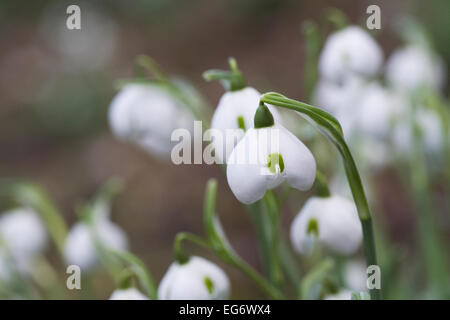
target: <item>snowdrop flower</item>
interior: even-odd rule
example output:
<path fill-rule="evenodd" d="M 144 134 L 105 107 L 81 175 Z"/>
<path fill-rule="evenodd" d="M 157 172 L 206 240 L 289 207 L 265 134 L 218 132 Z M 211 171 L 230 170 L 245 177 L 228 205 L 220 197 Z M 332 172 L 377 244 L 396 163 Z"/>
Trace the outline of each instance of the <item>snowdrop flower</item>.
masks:
<path fill-rule="evenodd" d="M 441 127 L 441 120 L 436 112 L 435 112 L 422 106 L 416 113 L 415 118 L 421 133 L 422 144 L 428 154 L 437 154 L 442 150 L 443 142 Z M 408 121 L 401 121 L 395 127 L 393 133 L 393 142 L 394 146 L 399 153 L 405 155 L 410 154 L 413 143 L 412 144 L 413 135 L 411 125 Z"/>
<path fill-rule="evenodd" d="M 0 240 L 5 244 L 8 251 L 10 252 L 19 268 L 20 269 L 25 268 L 26 270 L 28 264 L 33 258 L 44 250 L 47 242 L 47 234 L 44 226 L 38 214 L 34 210 L 27 208 L 17 208 L 4 213 L 0 218 Z"/>
<path fill-rule="evenodd" d="M 424 86 L 436 89 L 442 89 L 445 81 L 445 67 L 442 59 L 432 52 L 422 47 L 412 45 L 396 50 L 387 61 L 386 70 L 386 76 L 387 82 L 395 88 L 408 90 L 412 91 Z"/>
<path fill-rule="evenodd" d="M 66 263 L 72 265 L 77 265 L 84 271 L 88 271 L 98 265 L 99 261 L 98 255 L 95 242 L 98 240 L 106 249 L 120 250 L 124 250 L 127 248 L 128 244 L 127 238 L 124 232 L 115 224 L 110 221 L 106 215 L 94 217 L 93 226 L 89 226 L 86 222 L 79 222 L 74 225 L 70 231 L 65 242 L 64 253 Z"/>
<path fill-rule="evenodd" d="M 331 250 L 338 253 L 349 255 L 355 252 L 361 244 L 362 238 L 362 230 L 355 204 L 351 201 L 338 195 L 334 195 L 329 197 L 313 197 L 307 200 L 304 206 L 294 220 L 291 226 L 290 236 L 293 247 L 301 254 L 306 254 L 310 253 L 316 241 L 322 244 Z"/>
<path fill-rule="evenodd" d="M 162 300 L 221 300 L 229 298 L 230 290 L 230 284 L 226 275 L 218 266 L 207 260 L 200 257 L 192 256 L 186 263 L 182 264 L 175 262 L 171 265 L 161 281 L 158 290 L 158 298 Z"/>
<path fill-rule="evenodd" d="M 142 293 L 137 289 L 133 287 L 125 289 L 118 289 L 113 292 L 109 299 L 110 300 L 149 300 L 149 298 Z"/>
<path fill-rule="evenodd" d="M 251 87 L 246 87 L 239 90 L 226 92 L 221 98 L 212 118 L 211 125 L 211 129 L 219 130 L 222 134 L 224 140 L 218 141 L 216 137 L 212 137 L 212 142 L 215 152 L 215 157 L 219 163 L 226 163 L 227 160 L 236 143 L 244 136 L 245 131 L 253 127 L 253 118 L 258 107 L 261 94 L 255 89 Z M 227 130 L 237 130 L 238 132 L 235 139 L 225 139 Z M 278 121 L 281 118 L 276 110 L 271 106 L 268 107 Z"/>
<path fill-rule="evenodd" d="M 383 60 L 383 54 L 381 49 L 373 38 L 365 31 L 359 27 L 355 26 L 350 26 L 342 30 L 337 31 L 329 36 L 326 42 L 319 58 L 319 71 L 322 76 L 328 80 L 336 82 L 340 81 L 353 74 L 360 75 L 367 77 L 374 76 L 380 68 Z"/>
<path fill-rule="evenodd" d="M 316 169 L 316 162 L 310 150 L 294 135 L 281 125 L 275 124 L 268 107 L 262 104 L 255 115 L 255 127 L 248 130 L 243 138 L 236 146 L 231 153 L 227 167 L 227 177 L 230 188 L 238 200 L 246 204 L 250 204 L 259 200 L 263 197 L 267 189 L 278 187 L 285 179 L 294 188 L 304 191 L 310 189 L 315 179 Z M 267 122 L 259 124 L 258 117 L 266 118 Z"/>
<path fill-rule="evenodd" d="M 193 116 L 187 109 L 182 102 L 178 100 L 167 92 L 162 86 L 155 84 L 141 84 L 133 83 L 125 86 L 116 96 L 111 103 L 109 111 L 109 120 L 112 131 L 118 138 L 128 141 L 132 141 L 145 150 L 160 157 L 167 157 L 170 153 L 172 148 L 171 135 L 174 130 L 180 128 L 191 128 L 194 120 Z"/>

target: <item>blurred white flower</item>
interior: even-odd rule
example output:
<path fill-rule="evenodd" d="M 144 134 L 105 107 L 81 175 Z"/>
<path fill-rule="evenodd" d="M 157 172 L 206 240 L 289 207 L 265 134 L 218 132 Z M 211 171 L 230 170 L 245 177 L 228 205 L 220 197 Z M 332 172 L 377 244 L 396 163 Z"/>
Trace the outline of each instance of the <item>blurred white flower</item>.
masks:
<path fill-rule="evenodd" d="M 118 289 L 113 292 L 109 299 L 110 300 L 149 300 L 149 298 L 142 293 L 137 289 L 133 287 L 125 289 Z"/>
<path fill-rule="evenodd" d="M 132 141 L 148 152 L 158 156 L 168 158 L 172 149 L 171 134 L 175 129 L 182 128 L 190 129 L 193 125 L 194 117 L 182 103 L 178 99 L 171 95 L 163 88 L 156 84 L 139 84 L 135 83 L 126 85 L 116 96 L 111 103 L 109 111 L 109 123 L 114 134 L 122 140 Z"/>
<path fill-rule="evenodd" d="M 362 229 L 354 202 L 340 196 L 335 195 L 328 197 L 313 197 L 309 198 L 292 223 L 290 232 L 290 236 L 293 247 L 301 254 L 310 254 L 315 242 L 319 242 L 331 250 L 338 253 L 349 255 L 355 252 L 360 246 L 362 239 Z"/>
<path fill-rule="evenodd" d="M 99 262 L 99 258 L 96 246 L 96 240 L 105 248 L 119 251 L 127 249 L 128 243 L 126 235 L 120 227 L 110 221 L 108 217 L 104 215 L 98 215 L 93 219 L 95 220 L 91 226 L 84 222 L 79 222 L 74 225 L 70 231 L 65 241 L 64 254 L 66 263 L 70 265 L 77 265 L 84 271 L 88 271 L 97 266 Z"/>
<path fill-rule="evenodd" d="M 361 93 L 361 97 L 357 107 L 356 105 L 358 116 L 358 131 L 363 133 L 363 134 L 378 138 L 385 138 L 389 135 L 393 118 L 396 110 L 392 104 L 393 98 L 390 92 L 382 87 L 377 82 L 373 82 L 364 87 L 364 89 Z"/>
<path fill-rule="evenodd" d="M 420 131 L 423 147 L 427 154 L 439 154 L 443 147 L 443 139 L 441 127 L 442 125 L 441 120 L 438 114 L 432 110 L 422 107 L 417 110 L 415 115 L 416 123 Z M 413 146 L 412 139 L 414 139 L 411 125 L 407 119 L 406 120 L 398 122 L 395 127 L 393 133 L 393 144 L 399 155 L 407 156 L 411 153 Z"/>
<path fill-rule="evenodd" d="M 352 292 L 352 291 L 347 289 L 343 289 L 338 292 L 337 293 L 328 295 L 324 297 L 324 300 L 351 300 Z"/>
<path fill-rule="evenodd" d="M 389 58 L 386 65 L 386 78 L 388 83 L 394 87 L 400 89 L 404 89 L 412 91 L 424 87 L 429 87 L 435 89 L 442 89 L 445 81 L 445 67 L 441 58 L 426 48 L 411 45 L 397 50 Z"/>
<path fill-rule="evenodd" d="M 38 213 L 31 209 L 23 207 L 4 212 L 0 218 L 0 243 L 4 243 L 7 249 L 15 260 L 15 262 L 21 271 L 25 271 L 32 259 L 34 258 L 44 250 L 47 242 L 47 233 Z"/>
<path fill-rule="evenodd" d="M 356 291 L 368 291 L 366 280 L 367 281 L 366 263 L 364 261 L 355 259 L 347 262 L 345 266 L 343 275 L 346 286 L 350 289 Z"/>
<path fill-rule="evenodd" d="M 286 179 L 291 186 L 299 190 L 305 191 L 310 189 L 315 180 L 316 168 L 316 162 L 310 150 L 295 136 L 284 127 L 277 124 L 269 127 L 257 128 L 252 128 L 247 131 L 244 137 L 236 146 L 231 153 L 227 167 L 227 177 L 229 185 L 233 193 L 239 201 L 248 204 L 255 202 L 263 197 L 267 189 L 271 189 L 280 185 Z"/>
<path fill-rule="evenodd" d="M 215 156 L 219 163 L 226 163 L 228 158 L 237 142 L 243 137 L 246 130 L 254 127 L 254 116 L 259 104 L 261 94 L 255 89 L 251 87 L 246 87 L 240 90 L 226 92 L 221 98 L 213 116 L 211 122 L 211 128 L 222 131 L 222 137 L 226 137 L 226 129 L 240 130 L 241 131 L 235 142 L 228 139 L 219 142 L 212 136 L 212 142 L 215 152 Z M 281 118 L 275 108 L 269 105 L 268 107 L 276 121 L 280 121 Z"/>
<path fill-rule="evenodd" d="M 383 61 L 383 53 L 381 49 L 374 39 L 365 31 L 357 26 L 350 26 L 335 32 L 329 36 L 326 42 L 319 58 L 319 71 L 322 77 L 330 81 L 338 82 L 352 75 L 361 75 L 367 77 L 374 76 L 379 70 Z"/>
<path fill-rule="evenodd" d="M 172 263 L 167 272 L 162 279 L 158 289 L 158 298 L 162 300 L 221 300 L 228 299 L 230 294 L 230 284 L 226 275 L 218 266 L 203 258 L 194 256 L 189 258 L 188 262 L 181 265 L 177 262 Z"/>

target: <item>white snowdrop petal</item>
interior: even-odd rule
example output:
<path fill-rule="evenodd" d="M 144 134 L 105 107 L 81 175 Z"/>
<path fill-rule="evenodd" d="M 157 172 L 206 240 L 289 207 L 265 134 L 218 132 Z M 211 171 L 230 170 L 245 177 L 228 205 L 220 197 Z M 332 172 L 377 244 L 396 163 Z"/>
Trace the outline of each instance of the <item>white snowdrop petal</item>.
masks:
<path fill-rule="evenodd" d="M 340 81 L 353 74 L 357 74 L 367 76 L 372 76 L 377 73 L 381 66 L 383 58 L 383 54 L 381 49 L 373 38 L 365 31 L 359 27 L 355 26 L 349 26 L 330 35 L 327 40 L 321 53 L 319 60 L 319 70 L 321 75 L 325 78 L 332 81 Z"/>
<path fill-rule="evenodd" d="M 445 80 L 445 67 L 442 59 L 432 52 L 422 47 L 412 45 L 396 50 L 389 58 L 386 65 L 386 78 L 388 83 L 393 86 L 400 89 L 413 90 L 417 89 L 423 86 L 428 86 L 435 89 L 440 89 L 443 87 Z"/>
<path fill-rule="evenodd" d="M 276 126 L 280 129 L 280 153 L 283 158 L 285 169 L 285 175 L 290 185 L 295 188 L 302 191 L 306 191 L 310 189 L 314 182 L 316 174 L 316 163 L 314 157 L 309 149 L 295 136 L 286 129 L 280 126 Z"/>
<path fill-rule="evenodd" d="M 246 88 L 236 91 L 226 92 L 221 98 L 212 118 L 211 124 L 211 128 L 217 130 L 221 130 L 224 140 L 226 136 L 226 130 L 236 130 L 242 132 L 237 134 L 237 143 L 243 136 L 245 131 L 240 128 L 239 122 L 242 122 L 246 130 L 254 127 L 254 116 L 259 104 L 261 94 L 255 89 L 251 87 L 244 87 Z M 226 161 L 229 157 L 233 148 L 236 143 L 231 140 L 218 143 L 213 139 L 212 143 L 215 148 L 215 156 L 220 163 L 226 163 Z M 281 122 L 281 117 L 277 110 L 272 106 L 268 106 L 276 122 Z"/>
<path fill-rule="evenodd" d="M 292 225 L 291 223 L 290 236 L 291 242 L 295 250 L 301 254 L 309 254 L 313 247 L 315 239 L 315 235 L 308 235 L 307 230 L 310 219 L 315 218 L 315 212 L 318 212 L 315 208 L 319 204 L 315 199 L 317 198 L 311 198 L 306 202 L 301 210 L 294 219 Z"/>
<path fill-rule="evenodd" d="M 291 227 L 291 240 L 294 247 L 299 253 L 304 254 L 309 253 L 311 242 L 311 235 L 308 234 L 307 229 L 312 218 L 317 221 L 318 237 L 316 240 L 335 252 L 348 255 L 354 253 L 360 246 L 362 239 L 362 230 L 355 206 L 353 202 L 342 197 L 334 195 L 330 197 L 313 197 L 307 200 L 304 206 L 294 220 Z"/>
<path fill-rule="evenodd" d="M 68 235 L 65 242 L 64 251 L 64 256 L 67 264 L 72 265 L 76 265 L 80 267 L 82 271 L 87 271 L 93 268 L 98 262 L 97 254 L 90 232 L 89 227 L 84 223 L 78 223 L 73 226 Z"/>
<path fill-rule="evenodd" d="M 207 300 L 226 299 L 229 297 L 230 287 L 229 281 L 225 273 L 217 266 L 211 262 L 200 257 L 190 257 L 189 261 L 182 265 L 175 262 L 171 265 L 161 281 L 158 291 L 158 298 L 162 300 L 184 300 L 188 299 L 199 300 Z"/>
<path fill-rule="evenodd" d="M 149 300 L 149 298 L 135 288 L 130 288 L 126 289 L 118 289 L 113 292 L 109 299 L 110 300 Z"/>
<path fill-rule="evenodd" d="M 47 242 L 47 233 L 38 213 L 28 208 L 18 208 L 3 213 L 0 217 L 0 236 L 17 262 L 26 264 L 37 254 L 44 250 Z"/>
<path fill-rule="evenodd" d="M 258 133 L 256 129 L 249 129 L 244 137 L 236 146 L 231 153 L 227 167 L 227 179 L 231 190 L 238 200 L 244 203 L 249 204 L 254 202 L 262 198 L 266 191 L 268 183 L 268 178 L 262 170 L 264 167 L 264 163 L 258 160 L 259 153 L 258 144 Z M 267 159 L 268 153 L 266 152 L 266 158 Z M 264 154 L 260 157 L 264 158 Z"/>

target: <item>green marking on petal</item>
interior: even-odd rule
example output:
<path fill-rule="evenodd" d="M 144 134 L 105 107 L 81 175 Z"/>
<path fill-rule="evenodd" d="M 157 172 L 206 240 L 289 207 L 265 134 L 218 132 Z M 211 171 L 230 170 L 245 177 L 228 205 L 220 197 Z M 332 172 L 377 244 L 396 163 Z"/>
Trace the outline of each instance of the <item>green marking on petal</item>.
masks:
<path fill-rule="evenodd" d="M 204 279 L 204 283 L 210 295 L 211 293 L 212 295 L 214 288 L 214 284 L 212 280 L 208 277 L 205 277 Z"/>
<path fill-rule="evenodd" d="M 279 168 L 281 173 L 283 172 L 285 168 L 284 163 L 282 156 L 278 153 L 273 153 L 268 156 L 268 163 L 267 165 L 271 173 L 272 172 L 274 175 L 277 171 L 277 165 Z"/>
<path fill-rule="evenodd" d="M 239 115 L 241 116 L 238 116 L 237 120 L 238 126 L 239 128 L 245 131 L 246 130 L 245 123 L 243 116 Z"/>
<path fill-rule="evenodd" d="M 309 220 L 307 228 L 307 234 L 314 234 L 317 238 L 319 235 L 319 230 L 318 223 L 317 219 L 312 218 L 312 219 Z"/>

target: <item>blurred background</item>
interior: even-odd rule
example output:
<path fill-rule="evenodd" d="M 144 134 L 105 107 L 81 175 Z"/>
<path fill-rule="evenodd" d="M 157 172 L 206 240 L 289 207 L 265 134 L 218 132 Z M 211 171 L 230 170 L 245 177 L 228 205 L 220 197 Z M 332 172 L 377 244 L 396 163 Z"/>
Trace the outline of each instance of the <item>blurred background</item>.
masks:
<path fill-rule="evenodd" d="M 227 68 L 227 57 L 235 56 L 249 84 L 261 91 L 278 91 L 294 99 L 305 100 L 303 80 L 305 55 L 304 38 L 300 28 L 305 20 L 321 21 L 327 7 L 339 8 L 355 25 L 365 21 L 367 5 L 376 4 L 381 7 L 382 29 L 375 36 L 386 56 L 401 44 L 392 27 L 399 17 L 407 14 L 416 18 L 431 35 L 437 51 L 450 67 L 449 18 L 450 2 L 444 0 L 422 1 L 343 1 L 211 0 L 55 1 L 0 1 L 0 177 L 24 178 L 43 186 L 71 225 L 77 218 L 74 208 L 94 194 L 110 177 L 117 176 L 125 181 L 125 188 L 113 202 L 112 219 L 125 230 L 129 238 L 131 251 L 144 260 L 158 282 L 173 259 L 172 245 L 175 234 L 181 230 L 203 235 L 202 212 L 203 194 L 207 179 L 214 176 L 219 180 L 218 211 L 233 246 L 250 263 L 261 270 L 256 237 L 250 222 L 242 207 L 232 194 L 219 167 L 206 165 L 178 166 L 151 156 L 132 145 L 118 141 L 110 132 L 107 121 L 108 105 L 116 93 L 115 82 L 118 78 L 132 77 L 134 58 L 141 53 L 154 58 L 169 75 L 180 75 L 187 79 L 204 95 L 211 106 L 215 107 L 224 90 L 216 83 L 205 83 L 201 72 L 211 68 Z M 392 168 L 387 167 L 373 174 L 377 207 L 373 215 L 385 232 L 387 238 L 401 255 L 400 259 L 417 259 L 416 221 L 411 197 Z M 446 245 L 450 244 L 450 227 L 449 202 L 444 183 L 439 180 L 430 187 L 436 190 L 438 210 L 433 214 Z M 221 264 L 231 278 L 233 298 L 262 298 L 260 291 L 245 277 L 235 270 Z M 93 279 L 93 290 L 97 298 L 107 298 L 115 287 L 105 274 L 99 273 Z M 66 28 L 66 8 L 71 3 L 81 7 L 82 31 L 71 31 Z M 292 205 L 284 208 L 283 226 L 286 231 L 301 206 Z M 64 279 L 65 271 L 61 263 L 56 261 L 54 249 L 50 248 L 48 256 Z M 290 197 L 300 197 L 299 204 L 309 195 L 294 193 Z M 218 261 L 206 252 L 191 248 L 195 252 Z M 420 277 L 410 280 L 420 287 L 422 283 Z M 363 181 L 369 173 L 362 170 Z M 448 98 L 448 84 L 443 93 Z"/>

